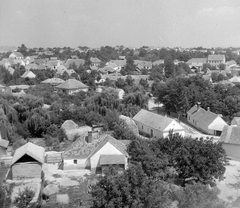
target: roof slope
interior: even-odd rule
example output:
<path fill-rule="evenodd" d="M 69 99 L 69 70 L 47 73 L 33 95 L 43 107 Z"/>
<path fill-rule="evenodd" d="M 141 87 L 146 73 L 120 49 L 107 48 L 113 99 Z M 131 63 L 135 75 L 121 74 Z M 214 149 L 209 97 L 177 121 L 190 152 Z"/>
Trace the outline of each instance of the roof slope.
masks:
<path fill-rule="evenodd" d="M 100 158 L 100 165 L 106 165 L 121 164 L 125 164 L 125 159 L 124 155 L 101 155 Z"/>
<path fill-rule="evenodd" d="M 225 59 L 225 56 L 223 55 L 209 55 L 208 57 L 208 61 L 220 61 Z"/>
<path fill-rule="evenodd" d="M 126 144 L 121 142 L 121 140 L 118 140 L 111 136 L 107 134 L 106 133 L 105 137 L 94 150 L 88 157 L 89 158 L 91 157 L 95 154 L 103 147 L 108 143 L 112 144 L 115 148 L 119 150 L 122 154 L 128 157 L 127 148 Z"/>
<path fill-rule="evenodd" d="M 0 139 L 0 147 L 2 147 L 7 148 L 9 144 L 9 141 L 5 140 L 1 138 Z"/>
<path fill-rule="evenodd" d="M 219 140 L 219 142 L 221 142 L 231 144 L 239 144 L 240 146 L 240 136 L 239 138 L 240 132 L 240 126 L 224 126 L 221 136 Z"/>
<path fill-rule="evenodd" d="M 197 63 L 206 63 L 207 62 L 207 58 L 193 58 L 187 61 L 188 64 Z"/>
<path fill-rule="evenodd" d="M 68 79 L 68 80 L 61 84 L 57 86 L 57 88 L 62 89 L 84 89 L 88 88 L 88 86 L 79 81 L 75 79 Z"/>
<path fill-rule="evenodd" d="M 85 139 L 85 136 L 83 135 L 69 146 L 65 151 L 63 154 L 64 159 L 81 158 L 86 158 L 90 156 L 99 146 L 101 144 L 109 137 L 111 136 L 107 134 L 100 134 L 102 135 L 97 134 L 93 134 L 92 142 L 91 143 L 87 143 Z"/>
<path fill-rule="evenodd" d="M 157 114 L 151 112 L 143 109 L 141 109 L 133 118 L 133 120 L 141 123 L 148 126 L 161 131 L 164 131 L 167 127 L 173 120 L 174 119 Z"/>
<path fill-rule="evenodd" d="M 20 77 L 23 78 L 28 78 L 26 77 L 33 78 L 34 77 L 35 79 L 36 75 L 31 71 L 27 71 Z"/>
<path fill-rule="evenodd" d="M 39 146 L 36 145 L 30 142 L 28 142 L 28 143 L 22 146 L 16 150 L 12 159 L 12 161 L 11 165 L 15 164 L 18 160 L 26 154 L 27 155 L 38 161 L 39 163 L 43 164 L 44 162 L 45 149 L 43 147 Z"/>
<path fill-rule="evenodd" d="M 204 110 L 203 108 L 200 108 L 198 111 L 193 114 L 193 119 L 196 121 L 203 123 L 208 126 L 209 125 L 220 115 L 218 115 L 212 112 Z"/>
<path fill-rule="evenodd" d="M 235 76 L 230 79 L 229 80 L 230 82 L 235 83 L 240 83 L 240 77 L 239 76 Z"/>
<path fill-rule="evenodd" d="M 54 78 L 50 78 L 43 81 L 40 83 L 51 84 L 55 85 L 56 83 L 56 85 L 59 84 L 66 82 L 65 81 L 59 78 L 53 77 Z"/>
<path fill-rule="evenodd" d="M 236 125 L 239 126 L 240 126 L 240 117 L 234 117 L 231 123 L 235 121 Z"/>

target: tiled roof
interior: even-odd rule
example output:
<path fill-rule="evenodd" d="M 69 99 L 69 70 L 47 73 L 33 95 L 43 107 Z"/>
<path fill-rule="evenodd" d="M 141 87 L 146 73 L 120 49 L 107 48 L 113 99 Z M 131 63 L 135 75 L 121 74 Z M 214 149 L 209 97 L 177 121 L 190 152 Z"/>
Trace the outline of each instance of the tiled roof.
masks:
<path fill-rule="evenodd" d="M 202 64 L 207 62 L 207 58 L 193 58 L 187 61 L 188 64 L 197 63 L 202 63 Z"/>
<path fill-rule="evenodd" d="M 7 148 L 9 144 L 9 141 L 5 140 L 1 138 L 0 141 L 0 147 L 2 147 Z"/>
<path fill-rule="evenodd" d="M 230 79 L 229 80 L 230 82 L 235 83 L 240 83 L 240 77 L 239 76 L 235 76 Z"/>
<path fill-rule="evenodd" d="M 152 65 L 157 65 L 164 64 L 164 59 L 159 59 L 161 60 L 157 60 L 152 63 Z"/>
<path fill-rule="evenodd" d="M 95 57 L 91 57 L 90 60 L 92 63 L 100 63 L 101 61 L 101 60 Z"/>
<path fill-rule="evenodd" d="M 17 57 L 23 57 L 23 55 L 19 52 L 13 52 L 13 54 Z"/>
<path fill-rule="evenodd" d="M 74 62 L 77 68 L 80 66 L 85 64 L 85 60 L 81 59 L 68 59 L 65 64 L 65 65 L 68 69 Z"/>
<path fill-rule="evenodd" d="M 127 150 L 127 146 L 123 143 L 122 144 L 121 140 L 118 140 L 111 136 L 107 134 L 106 133 L 105 137 L 94 150 L 88 157 L 89 158 L 93 156 L 95 154 L 103 147 L 108 143 L 112 144 L 115 148 L 119 150 L 122 154 L 128 157 L 128 154 L 126 150 Z"/>
<path fill-rule="evenodd" d="M 57 88 L 62 89 L 84 89 L 88 88 L 88 86 L 79 81 L 75 79 L 68 79 L 68 80 L 61 84 L 57 86 Z"/>
<path fill-rule="evenodd" d="M 225 56 L 223 55 L 209 55 L 208 57 L 208 61 L 221 61 L 225 59 Z"/>
<path fill-rule="evenodd" d="M 27 71 L 20 77 L 23 78 L 27 78 L 27 77 L 31 78 L 35 78 L 37 76 L 31 71 Z"/>
<path fill-rule="evenodd" d="M 40 83 L 47 84 L 51 84 L 55 85 L 60 84 L 64 82 L 65 82 L 65 81 L 59 78 L 53 77 L 55 78 L 50 78 L 43 81 Z"/>
<path fill-rule="evenodd" d="M 22 157 L 26 154 L 27 155 L 38 161 L 39 163 L 43 164 L 44 162 L 45 149 L 43 147 L 39 146 L 36 145 L 30 142 L 28 142 L 28 143 L 22 146 L 16 150 L 12 159 L 12 161 L 11 165 L 13 165 L 15 163 Z"/>
<path fill-rule="evenodd" d="M 164 131 L 174 120 L 168 117 L 167 117 L 157 114 L 151 112 L 143 109 L 141 109 L 133 118 L 133 120 L 138 122 L 155 129 L 157 130 Z M 184 128 L 179 125 L 182 129 Z"/>
<path fill-rule="evenodd" d="M 219 140 L 219 142 L 221 142 L 231 144 L 236 144 L 240 145 L 240 136 L 239 138 L 240 132 L 240 126 L 224 126 L 221 136 Z"/>
<path fill-rule="evenodd" d="M 100 158 L 100 165 L 108 165 L 121 164 L 125 164 L 125 156 L 123 155 L 101 155 Z"/>
<path fill-rule="evenodd" d="M 195 113 L 198 109 L 197 105 L 194 105 L 187 113 L 187 114 L 191 114 Z"/>
<path fill-rule="evenodd" d="M 108 135 L 104 134 L 100 135 L 96 134 L 98 135 L 93 135 L 92 141 L 91 143 L 87 143 L 85 139 L 86 136 L 81 136 L 67 148 L 63 154 L 63 158 L 67 159 L 78 158 L 80 159 L 87 158 L 98 146 Z"/>

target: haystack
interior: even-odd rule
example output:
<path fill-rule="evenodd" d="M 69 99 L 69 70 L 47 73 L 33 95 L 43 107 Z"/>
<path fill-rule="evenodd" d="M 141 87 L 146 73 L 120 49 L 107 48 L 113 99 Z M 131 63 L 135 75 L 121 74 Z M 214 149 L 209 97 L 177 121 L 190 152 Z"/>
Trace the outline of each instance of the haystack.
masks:
<path fill-rule="evenodd" d="M 52 184 L 47 185 L 43 190 L 42 193 L 46 195 L 47 196 L 49 196 L 59 192 L 59 188 L 58 185 Z"/>
<path fill-rule="evenodd" d="M 93 129 L 89 126 L 82 126 L 80 127 L 75 123 L 71 120 L 66 120 L 62 125 L 61 129 L 62 128 L 64 130 L 68 140 L 74 140 L 74 138 L 81 136 L 86 136 L 88 135 L 88 131 L 90 131 Z"/>
<path fill-rule="evenodd" d="M 134 121 L 129 117 L 122 115 L 120 115 L 119 118 L 125 121 L 130 130 L 132 130 L 135 135 L 138 136 L 139 134 L 138 128 Z"/>

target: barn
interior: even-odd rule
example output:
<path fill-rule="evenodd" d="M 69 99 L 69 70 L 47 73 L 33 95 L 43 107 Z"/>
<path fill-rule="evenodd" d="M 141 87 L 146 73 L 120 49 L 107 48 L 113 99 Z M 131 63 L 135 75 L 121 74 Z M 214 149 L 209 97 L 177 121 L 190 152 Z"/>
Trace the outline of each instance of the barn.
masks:
<path fill-rule="evenodd" d="M 44 162 L 45 150 L 44 148 L 36 145 L 30 142 L 28 142 L 28 143 L 22 146 L 15 151 L 12 161 L 11 166 L 12 179 L 15 180 L 21 180 L 35 178 L 41 178 L 42 170 L 42 166 Z"/>

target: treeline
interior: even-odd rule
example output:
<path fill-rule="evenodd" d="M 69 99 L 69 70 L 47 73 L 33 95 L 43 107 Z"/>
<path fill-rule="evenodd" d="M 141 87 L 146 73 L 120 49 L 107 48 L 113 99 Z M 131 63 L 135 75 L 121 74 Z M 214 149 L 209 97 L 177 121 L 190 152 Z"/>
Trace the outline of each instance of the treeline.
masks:
<path fill-rule="evenodd" d="M 167 83 L 156 83 L 153 87 L 153 95 L 157 98 L 157 102 L 164 104 L 165 109 L 170 115 L 170 112 L 178 113 L 180 117 L 181 116 L 186 116 L 187 111 L 198 102 L 201 102 L 201 106 L 205 109 L 209 107 L 212 112 L 219 114 L 221 114 L 226 121 L 229 122 L 231 121 L 233 117 L 240 115 L 240 99 L 239 95 L 240 93 L 240 89 L 238 85 L 235 86 L 218 83 L 213 85 L 199 76 L 194 77 L 186 78 L 180 78 L 180 77 L 167 80 Z"/>

